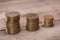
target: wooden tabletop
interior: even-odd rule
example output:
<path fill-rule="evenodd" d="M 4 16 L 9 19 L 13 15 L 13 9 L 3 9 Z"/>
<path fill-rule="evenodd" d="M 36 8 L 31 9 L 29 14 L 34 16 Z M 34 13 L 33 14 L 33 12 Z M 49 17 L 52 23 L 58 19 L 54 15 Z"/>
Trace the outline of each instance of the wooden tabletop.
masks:
<path fill-rule="evenodd" d="M 35 13 L 39 14 L 40 22 L 42 19 L 43 15 L 49 14 L 54 16 L 55 18 L 55 20 L 58 20 L 60 17 L 59 12 L 60 14 L 60 2 L 55 0 L 56 1 L 52 0 L 42 0 L 44 1 L 38 0 L 31 0 L 27 1 L 29 0 L 24 1 L 24 0 L 23 1 L 17 0 L 19 1 L 14 0 L 12 1 L 10 1 L 0 2 L 0 28 L 6 27 L 5 23 L 6 21 L 5 13 L 9 11 L 16 11 L 20 12 L 21 15 L 24 15 L 28 13 Z M 20 22 L 22 27 L 21 28 L 21 32 L 19 34 L 13 35 L 6 34 L 4 31 L 0 31 L 0 40 L 57 40 L 55 39 L 60 40 L 60 21 L 56 21 L 55 23 L 54 27 L 48 28 L 47 28 L 40 26 L 40 29 L 37 31 L 33 32 L 29 32 L 25 30 L 26 21 L 25 17 L 21 17 L 21 22 Z"/>

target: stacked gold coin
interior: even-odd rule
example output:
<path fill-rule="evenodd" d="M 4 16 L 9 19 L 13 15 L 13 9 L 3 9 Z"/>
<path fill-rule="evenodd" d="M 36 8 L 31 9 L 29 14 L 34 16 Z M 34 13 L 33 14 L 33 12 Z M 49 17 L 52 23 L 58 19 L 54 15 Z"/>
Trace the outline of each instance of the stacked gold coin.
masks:
<path fill-rule="evenodd" d="M 44 17 L 43 15 L 44 22 L 43 20 L 44 24 L 43 26 L 47 27 L 51 27 L 55 24 L 53 23 L 54 17 L 51 15 L 45 15 Z"/>
<path fill-rule="evenodd" d="M 7 19 L 6 23 L 7 31 L 8 34 L 16 34 L 20 32 L 20 25 L 19 24 L 20 16 L 19 12 L 13 11 L 9 12 L 7 12 L 6 15 Z"/>
<path fill-rule="evenodd" d="M 39 19 L 38 15 L 33 13 L 30 13 L 26 15 L 27 22 L 26 25 L 26 30 L 31 31 L 35 31 L 39 29 Z"/>

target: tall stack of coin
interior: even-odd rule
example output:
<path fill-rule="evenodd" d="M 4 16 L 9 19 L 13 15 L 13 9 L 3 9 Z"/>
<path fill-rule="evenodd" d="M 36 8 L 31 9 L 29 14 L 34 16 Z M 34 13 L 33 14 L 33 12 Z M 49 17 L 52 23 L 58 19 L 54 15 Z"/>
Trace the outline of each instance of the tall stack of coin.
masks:
<path fill-rule="evenodd" d="M 44 21 L 42 22 L 44 23 L 43 26 L 47 27 L 51 27 L 55 24 L 53 23 L 54 17 L 51 15 L 47 15 L 43 16 Z"/>
<path fill-rule="evenodd" d="M 7 12 L 6 15 L 7 19 L 6 23 L 7 31 L 8 34 L 16 34 L 20 32 L 20 24 L 19 26 L 20 22 L 19 24 L 20 16 L 19 12 L 13 11 L 10 12 Z"/>
<path fill-rule="evenodd" d="M 35 31 L 39 29 L 39 19 L 38 15 L 33 13 L 30 13 L 26 15 L 27 22 L 26 25 L 26 30 L 31 31 Z"/>

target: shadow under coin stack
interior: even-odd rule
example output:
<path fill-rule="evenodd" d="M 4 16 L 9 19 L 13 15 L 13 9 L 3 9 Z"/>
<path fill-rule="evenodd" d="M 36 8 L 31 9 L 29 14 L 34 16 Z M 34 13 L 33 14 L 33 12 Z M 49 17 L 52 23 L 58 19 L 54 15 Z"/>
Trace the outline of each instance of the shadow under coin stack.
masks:
<path fill-rule="evenodd" d="M 11 12 L 7 12 L 6 15 L 7 19 L 6 23 L 7 31 L 8 34 L 16 34 L 20 32 L 20 23 L 19 25 L 20 16 L 19 12 L 13 11 Z"/>
<path fill-rule="evenodd" d="M 44 22 L 43 26 L 48 27 L 53 27 L 54 23 L 53 24 L 54 17 L 51 15 L 47 15 L 43 16 L 44 21 L 43 19 L 43 23 Z"/>
<path fill-rule="evenodd" d="M 27 21 L 26 26 L 26 30 L 31 31 L 35 31 L 39 29 L 39 16 L 38 15 L 33 13 L 30 13 L 26 15 L 26 19 Z"/>

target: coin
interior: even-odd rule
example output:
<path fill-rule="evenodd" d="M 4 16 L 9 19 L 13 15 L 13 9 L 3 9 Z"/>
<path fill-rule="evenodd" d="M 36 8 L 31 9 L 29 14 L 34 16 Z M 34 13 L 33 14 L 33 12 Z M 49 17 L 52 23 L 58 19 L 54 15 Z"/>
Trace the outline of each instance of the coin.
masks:
<path fill-rule="evenodd" d="M 42 22 L 44 22 L 43 26 L 48 27 L 52 27 L 54 25 L 53 20 L 54 22 L 54 17 L 51 15 L 44 15 L 43 17 L 44 21 Z"/>
<path fill-rule="evenodd" d="M 27 21 L 26 26 L 26 30 L 31 31 L 35 31 L 39 29 L 39 16 L 38 15 L 33 13 L 28 13 L 30 14 L 26 14 L 26 19 Z"/>
<path fill-rule="evenodd" d="M 20 17 L 20 13 L 16 11 L 10 11 L 12 12 L 7 12 L 6 15 L 7 20 L 6 23 L 7 33 L 10 34 L 16 34 L 20 32 L 20 22 L 19 24 Z"/>

